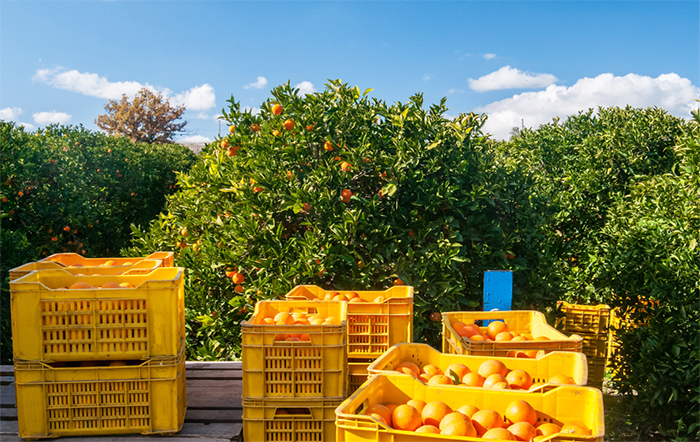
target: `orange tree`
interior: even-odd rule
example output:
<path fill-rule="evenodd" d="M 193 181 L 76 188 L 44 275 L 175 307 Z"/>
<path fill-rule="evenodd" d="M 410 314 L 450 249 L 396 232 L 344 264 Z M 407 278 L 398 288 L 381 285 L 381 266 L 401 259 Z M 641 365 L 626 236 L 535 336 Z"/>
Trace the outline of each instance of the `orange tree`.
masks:
<path fill-rule="evenodd" d="M 134 256 L 155 250 L 178 249 L 177 263 L 188 268 L 187 291 L 190 358 L 240 357 L 240 321 L 249 316 L 257 299 L 282 296 L 297 284 L 315 284 L 330 289 L 384 289 L 400 281 L 415 287 L 415 338 L 439 346 L 439 316 L 435 312 L 480 308 L 483 272 L 489 269 L 514 269 L 516 282 L 515 307 L 525 307 L 552 299 L 538 270 L 539 208 L 529 190 L 529 178 L 513 161 L 497 160 L 491 149 L 493 143 L 480 131 L 486 116 L 471 114 L 445 119 L 445 100 L 424 109 L 422 95 L 411 96 L 408 102 L 389 105 L 339 81 L 330 81 L 323 92 L 301 96 L 288 84 L 275 88 L 257 115 L 242 111 L 232 96 L 222 116 L 230 125 L 228 135 L 207 146 L 189 174 L 179 174 L 179 191 L 169 198 L 167 210 L 146 229 L 135 229 L 134 245 L 124 252 Z"/>
<path fill-rule="evenodd" d="M 109 136 L 80 127 L 52 125 L 31 134 L 9 122 L 0 121 L 0 140 L 2 144 L 2 158 L 0 182 L 1 217 L 0 232 L 2 254 L 1 271 L 2 314 L 1 329 L 2 356 L 5 363 L 11 360 L 8 273 L 9 269 L 54 253 L 71 252 L 93 257 L 118 255 L 120 249 L 129 243 L 130 224 L 145 225 L 162 210 L 166 194 L 174 192 L 176 184 L 174 170 L 187 170 L 196 157 L 188 148 L 176 145 L 159 145 L 135 144 L 124 138 Z"/>

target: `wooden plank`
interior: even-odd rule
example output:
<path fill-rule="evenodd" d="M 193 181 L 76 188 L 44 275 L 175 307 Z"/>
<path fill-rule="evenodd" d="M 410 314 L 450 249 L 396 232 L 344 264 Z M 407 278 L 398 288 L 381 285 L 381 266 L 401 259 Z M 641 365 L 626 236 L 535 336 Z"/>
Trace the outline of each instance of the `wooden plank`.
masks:
<path fill-rule="evenodd" d="M 243 409 L 202 409 L 188 408 L 185 421 L 189 423 L 200 423 L 204 424 L 211 423 L 242 423 Z"/>
<path fill-rule="evenodd" d="M 190 382 L 191 380 L 208 379 L 224 379 L 242 381 L 242 377 L 243 373 L 242 370 L 196 370 L 192 371 L 188 371 L 186 374 L 187 382 Z"/>
<path fill-rule="evenodd" d="M 14 376 L 14 367 L 11 365 L 0 365 L 0 376 Z"/>
<path fill-rule="evenodd" d="M 242 403 L 241 398 L 242 386 L 240 383 L 226 386 L 221 383 L 217 383 L 220 385 L 206 385 L 196 384 L 191 386 L 187 384 L 187 392 L 188 408 L 208 408 L 212 407 L 221 408 L 242 408 Z"/>
<path fill-rule="evenodd" d="M 242 361 L 186 361 L 186 371 L 195 370 L 242 370 Z"/>
<path fill-rule="evenodd" d="M 4 408 L 0 408 L 0 420 L 17 420 L 17 408 L 13 407 L 12 408 L 8 407 L 2 407 Z"/>
<path fill-rule="evenodd" d="M 14 382 L 14 376 L 0 376 L 0 386 L 7 385 L 8 385 Z"/>

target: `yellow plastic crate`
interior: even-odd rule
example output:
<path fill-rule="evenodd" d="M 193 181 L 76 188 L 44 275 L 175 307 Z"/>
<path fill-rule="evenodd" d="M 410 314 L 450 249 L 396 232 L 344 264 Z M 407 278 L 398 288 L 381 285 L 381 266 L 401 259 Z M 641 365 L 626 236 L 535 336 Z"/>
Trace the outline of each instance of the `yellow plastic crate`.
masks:
<path fill-rule="evenodd" d="M 355 291 L 366 303 L 348 303 L 347 309 L 348 313 L 347 333 L 348 353 L 348 358 L 366 358 L 370 359 L 378 357 L 394 344 L 413 341 L 413 286 L 396 286 L 384 291 Z M 289 300 L 304 300 L 323 299 L 328 290 L 312 285 L 304 285 L 296 287 L 285 296 Z M 351 290 L 333 290 L 343 295 L 351 292 Z M 375 302 L 380 296 L 384 300 L 380 302 Z"/>
<path fill-rule="evenodd" d="M 135 257 L 91 258 L 86 258 L 81 255 L 73 253 L 62 253 L 51 255 L 38 262 L 54 262 L 62 264 L 66 266 L 101 266 L 110 260 L 115 261 L 114 265 L 121 266 L 128 262 L 135 262 L 144 259 L 155 259 L 163 261 L 163 267 L 174 267 L 174 252 L 155 252 L 150 255 L 145 257 Z"/>
<path fill-rule="evenodd" d="M 130 265 L 112 266 L 92 266 L 68 267 L 56 262 L 44 262 L 42 261 L 25 264 L 9 271 L 10 275 L 10 281 L 20 278 L 33 271 L 61 269 L 74 275 L 128 275 L 145 274 L 149 273 L 156 268 L 163 266 L 161 260 L 142 259 Z"/>
<path fill-rule="evenodd" d="M 442 351 L 446 353 L 472 355 L 505 356 L 511 351 L 542 350 L 546 352 L 557 351 L 567 351 L 582 352 L 582 338 L 575 334 L 567 338 L 564 334 L 547 324 L 544 316 L 541 312 L 533 311 L 491 311 L 489 312 L 450 312 L 442 313 L 443 332 L 442 336 L 443 340 Z M 535 338 L 542 336 L 551 339 L 547 341 L 491 342 L 471 341 L 458 335 L 452 327 L 453 323 L 459 321 L 466 324 L 475 323 L 485 332 L 486 322 L 491 320 L 501 320 L 508 324 L 510 330 L 520 333 L 529 333 Z"/>
<path fill-rule="evenodd" d="M 13 344 L 13 357 L 24 360 L 65 361 L 147 359 L 155 357 L 176 357 L 180 343 L 185 337 L 184 310 L 184 268 L 160 267 L 145 275 L 126 275 L 76 276 L 65 270 L 45 270 L 34 272 L 10 282 Z M 108 282 L 131 283 L 135 288 L 62 289 L 78 282 L 83 282 L 98 287 Z"/>
<path fill-rule="evenodd" d="M 379 375 L 373 377 L 339 406 L 336 411 L 337 442 L 361 441 L 392 442 L 411 442 L 439 440 L 482 441 L 480 438 L 422 434 L 392 429 L 380 423 L 369 416 L 361 414 L 368 406 L 376 404 L 402 404 L 413 398 L 429 402 L 438 400 L 455 409 L 468 403 L 482 409 L 492 409 L 503 414 L 507 405 L 514 400 L 525 400 L 536 409 L 538 422 L 552 422 L 560 425 L 572 421 L 579 421 L 591 430 L 592 435 L 577 437 L 563 434 L 552 436 L 547 442 L 580 441 L 603 442 L 605 433 L 603 400 L 602 393 L 595 388 L 576 386 L 561 386 L 539 394 L 509 390 L 498 391 L 485 389 L 466 388 L 458 389 L 426 385 L 410 376 L 400 375 L 391 376 Z"/>
<path fill-rule="evenodd" d="M 347 303 L 336 301 L 261 301 L 256 304 L 254 315 L 249 322 L 241 322 L 242 338 L 243 389 L 243 398 L 332 398 L 341 399 L 346 397 L 347 389 L 347 360 L 345 334 L 346 330 Z M 319 314 L 325 317 L 334 316 L 342 319 L 342 325 L 270 325 L 261 323 L 266 316 L 273 316 L 279 312 L 298 312 Z M 292 341 L 274 340 L 277 334 L 309 334 L 310 341 Z"/>
<path fill-rule="evenodd" d="M 355 391 L 368 379 L 369 375 L 368 368 L 374 361 L 348 361 L 348 395 L 351 395 Z"/>
<path fill-rule="evenodd" d="M 603 334 L 583 333 L 582 332 L 578 334 L 583 339 L 582 352 L 589 358 L 606 358 L 608 350 L 608 333 Z"/>
<path fill-rule="evenodd" d="M 588 358 L 588 385 L 597 388 L 602 388 L 605 372 L 607 365 L 607 358 L 603 357 L 599 358 Z"/>
<path fill-rule="evenodd" d="M 243 439 L 247 442 L 268 442 L 277 441 L 300 442 L 305 441 L 330 442 L 335 441 L 335 411 L 342 401 L 329 399 L 309 400 L 296 399 L 292 400 L 256 400 L 244 398 L 242 402 L 243 408 Z"/>
<path fill-rule="evenodd" d="M 609 326 L 611 309 L 608 305 L 601 304 L 595 306 L 571 304 L 564 301 L 558 301 L 558 308 L 566 315 L 557 320 L 556 326 L 566 333 L 572 333 L 581 332 L 589 334 L 600 334 L 607 335 Z"/>
<path fill-rule="evenodd" d="M 27 439 L 50 438 L 61 436 L 86 436 L 128 434 L 174 434 L 182 429 L 187 407 L 184 344 L 178 357 L 149 360 L 138 365 L 59 368 L 54 368 L 45 363 L 15 360 L 16 401 L 18 412 L 19 436 Z"/>
<path fill-rule="evenodd" d="M 579 385 L 586 385 L 589 376 L 585 354 L 574 352 L 552 352 L 535 359 L 523 358 L 459 355 L 441 353 L 427 344 L 397 344 L 375 361 L 369 365 L 368 372 L 372 375 L 384 374 L 389 375 L 400 375 L 393 371 L 400 363 L 410 361 L 421 367 L 430 364 L 446 370 L 449 365 L 459 363 L 466 365 L 473 372 L 477 372 L 482 363 L 491 359 L 496 359 L 504 363 L 509 370 L 524 370 L 529 373 L 535 383 L 545 383 L 554 375 L 561 374 L 569 376 Z M 473 388 L 475 387 L 454 386 L 454 388 Z"/>

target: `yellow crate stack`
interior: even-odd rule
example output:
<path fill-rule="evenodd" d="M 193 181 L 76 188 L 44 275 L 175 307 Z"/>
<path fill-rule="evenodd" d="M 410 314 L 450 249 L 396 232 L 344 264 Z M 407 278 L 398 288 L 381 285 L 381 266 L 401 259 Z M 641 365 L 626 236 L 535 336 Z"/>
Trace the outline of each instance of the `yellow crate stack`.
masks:
<path fill-rule="evenodd" d="M 10 285 L 14 360 L 20 437 L 35 439 L 63 436 L 127 434 L 174 434 L 182 428 L 186 410 L 184 296 L 184 269 L 172 267 L 172 253 L 164 252 L 144 258 L 86 258 L 73 254 L 59 254 L 12 270 Z"/>
<path fill-rule="evenodd" d="M 294 441 L 334 441 L 335 433 L 334 409 L 347 397 L 347 345 L 346 341 L 347 303 L 339 301 L 304 301 L 261 301 L 256 304 L 255 311 L 250 321 L 241 322 L 242 340 L 243 388 L 242 400 L 244 440 L 265 441 L 289 440 Z M 339 323 L 311 325 L 296 324 L 282 325 L 266 322 L 264 318 L 274 318 L 278 313 L 317 315 L 326 318 L 331 316 L 339 319 Z"/>
<path fill-rule="evenodd" d="M 588 357 L 588 385 L 598 388 L 602 388 L 603 380 L 607 364 L 610 338 L 609 331 L 611 316 L 611 308 L 607 305 L 582 305 L 572 304 L 559 300 L 558 307 L 565 315 L 557 320 L 557 327 L 561 328 L 565 333 L 575 333 L 582 337 L 583 341 L 582 352 Z"/>

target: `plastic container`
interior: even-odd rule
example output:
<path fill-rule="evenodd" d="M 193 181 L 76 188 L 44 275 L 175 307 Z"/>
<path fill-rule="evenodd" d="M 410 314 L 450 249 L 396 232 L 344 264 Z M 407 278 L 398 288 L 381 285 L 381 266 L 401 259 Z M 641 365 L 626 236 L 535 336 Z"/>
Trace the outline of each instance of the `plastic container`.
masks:
<path fill-rule="evenodd" d="M 185 338 L 183 268 L 160 267 L 145 275 L 126 275 L 76 276 L 65 270 L 44 270 L 30 273 L 10 283 L 13 343 L 13 354 L 16 359 L 44 361 L 69 361 L 147 359 L 157 357 L 177 357 L 181 340 Z M 85 282 L 97 288 L 108 282 L 129 283 L 135 288 L 64 289 L 77 282 Z"/>
<path fill-rule="evenodd" d="M 287 441 L 294 442 L 309 441 L 328 442 L 335 441 L 336 434 L 335 421 L 335 411 L 342 401 L 325 399 L 317 400 L 305 400 L 295 399 L 291 401 L 265 399 L 265 400 L 244 399 L 242 400 L 243 410 L 243 439 L 247 442 Z"/>
<path fill-rule="evenodd" d="M 256 304 L 255 312 L 249 323 L 245 321 L 241 322 L 242 338 L 243 389 L 243 397 L 260 399 L 267 398 L 329 398 L 344 399 L 347 393 L 347 360 L 345 335 L 346 331 L 345 319 L 347 312 L 347 303 L 336 301 L 261 301 Z M 271 325 L 259 323 L 267 316 L 273 316 L 279 312 L 291 312 L 316 313 L 325 317 L 332 316 L 343 319 L 342 325 Z M 304 334 L 309 336 L 309 341 L 287 341 L 274 339 L 280 334 Z"/>
<path fill-rule="evenodd" d="M 579 333 L 578 335 L 583 339 L 582 352 L 589 358 L 606 358 L 608 350 L 608 334 Z"/>
<path fill-rule="evenodd" d="M 484 440 L 473 437 L 462 437 L 415 433 L 393 429 L 383 425 L 369 416 L 360 414 L 369 406 L 376 404 L 402 404 L 413 398 L 427 402 L 440 400 L 455 410 L 463 405 L 470 404 L 482 409 L 492 409 L 503 414 L 507 405 L 514 400 L 525 400 L 536 409 L 538 422 L 552 422 L 559 425 L 573 421 L 579 421 L 591 430 L 592 436 L 574 436 L 561 434 L 553 436 L 546 441 L 590 441 L 603 442 L 605 433 L 603 399 L 602 393 L 595 388 L 575 386 L 561 386 L 539 394 L 509 390 L 495 390 L 468 388 L 457 389 L 426 385 L 410 376 L 400 375 L 390 376 L 380 375 L 374 376 L 336 409 L 337 442 L 362 441 L 406 441 L 410 442 L 439 440 L 446 441 L 450 440 L 479 441 Z"/>
<path fill-rule="evenodd" d="M 558 308 L 566 315 L 557 320 L 556 326 L 566 333 L 571 333 L 580 332 L 590 334 L 600 334 L 607 335 L 609 326 L 611 309 L 608 305 L 601 304 L 595 306 L 571 304 L 564 301 L 558 301 Z"/>
<path fill-rule="evenodd" d="M 375 361 L 348 361 L 348 395 L 351 395 L 355 391 L 368 379 L 369 375 L 368 367 Z"/>
<path fill-rule="evenodd" d="M 10 281 L 17 279 L 24 276 L 33 271 L 44 270 L 55 270 L 60 269 L 68 272 L 76 276 L 80 274 L 87 275 L 132 275 L 145 274 L 149 273 L 156 268 L 162 267 L 162 260 L 143 259 L 130 265 L 112 266 L 93 266 L 67 267 L 55 262 L 38 262 L 28 263 L 11 270 L 10 271 Z"/>
<path fill-rule="evenodd" d="M 128 434 L 174 434 L 182 428 L 187 408 L 184 346 L 178 357 L 148 360 L 137 365 L 63 368 L 54 368 L 45 363 L 15 360 L 16 401 L 18 412 L 19 436 L 27 439 L 50 438 L 61 436 L 86 436 Z"/>
<path fill-rule="evenodd" d="M 552 352 L 535 359 L 523 358 L 458 355 L 441 353 L 427 344 L 414 344 L 397 344 L 382 356 L 368 366 L 368 372 L 372 375 L 384 374 L 389 375 L 398 375 L 399 373 L 393 371 L 400 363 L 410 361 L 421 367 L 430 364 L 445 370 L 452 364 L 459 363 L 466 365 L 473 372 L 477 372 L 482 363 L 491 359 L 497 359 L 504 363 L 509 370 L 519 369 L 528 372 L 533 379 L 533 383 L 545 383 L 554 375 L 561 374 L 569 376 L 579 385 L 586 385 L 589 375 L 585 356 L 581 353 L 573 352 Z M 453 388 L 466 388 L 463 386 L 456 386 Z"/>
<path fill-rule="evenodd" d="M 607 357 L 602 357 L 600 358 L 588 358 L 588 385 L 597 388 L 601 389 L 604 379 L 605 372 L 607 365 Z"/>
<path fill-rule="evenodd" d="M 380 356 L 392 345 L 403 342 L 413 342 L 413 286 L 395 286 L 384 291 L 354 291 L 361 298 L 368 302 L 349 303 L 347 307 L 348 317 L 347 329 L 348 357 L 372 359 Z M 296 287 L 285 296 L 289 300 L 304 300 L 323 299 L 328 291 L 320 287 L 311 285 L 305 285 Z M 337 293 L 344 295 L 352 291 L 344 290 Z"/>
<path fill-rule="evenodd" d="M 489 312 L 452 312 L 442 313 L 443 333 L 443 353 L 496 356 L 507 356 L 509 351 L 518 351 L 541 350 L 546 352 L 557 351 L 567 351 L 582 352 L 582 338 L 575 334 L 568 337 L 546 323 L 545 317 L 541 312 L 533 311 L 491 311 Z M 530 333 L 533 338 L 546 337 L 550 340 L 534 340 L 517 342 L 503 341 L 505 342 L 471 341 L 458 335 L 452 328 L 452 324 L 458 321 L 468 324 L 477 323 L 485 333 L 487 324 L 490 320 L 501 320 L 508 324 L 510 330 L 520 333 Z"/>

